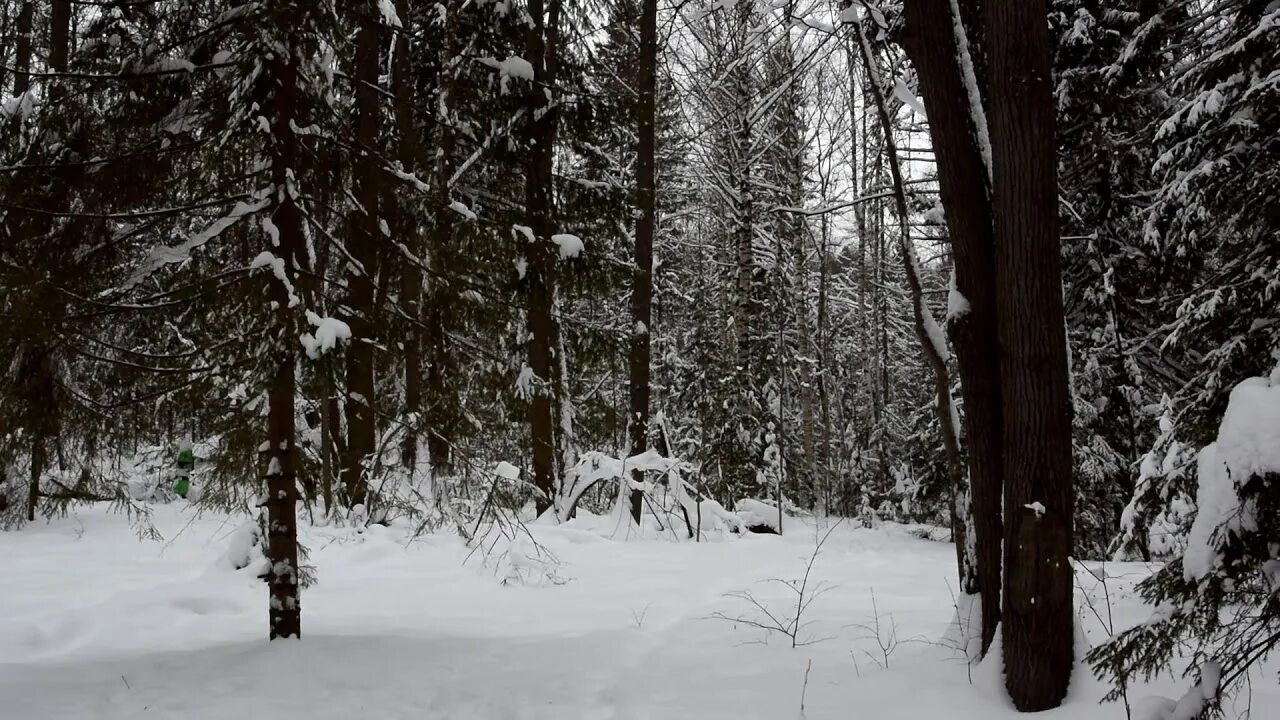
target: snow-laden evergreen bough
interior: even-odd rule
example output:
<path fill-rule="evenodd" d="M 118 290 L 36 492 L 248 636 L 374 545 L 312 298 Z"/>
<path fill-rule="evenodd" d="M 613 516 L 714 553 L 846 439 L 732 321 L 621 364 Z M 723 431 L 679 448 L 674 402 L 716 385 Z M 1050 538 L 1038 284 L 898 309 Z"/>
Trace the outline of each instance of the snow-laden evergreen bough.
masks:
<path fill-rule="evenodd" d="M 1233 389 L 1215 441 L 1201 449 L 1197 458 L 1197 512 L 1192 523 L 1185 552 L 1139 586 L 1141 594 L 1156 608 L 1150 620 L 1126 631 L 1088 655 L 1096 673 L 1117 683 L 1109 698 L 1118 698 L 1135 678 L 1148 678 L 1169 668 L 1175 657 L 1185 657 L 1191 662 L 1186 673 L 1198 675 L 1196 682 L 1181 699 L 1155 703 L 1158 720 L 1191 720 L 1207 709 L 1215 709 L 1222 695 L 1242 686 L 1251 670 L 1280 645 L 1280 365 L 1269 376 L 1247 379 Z"/>

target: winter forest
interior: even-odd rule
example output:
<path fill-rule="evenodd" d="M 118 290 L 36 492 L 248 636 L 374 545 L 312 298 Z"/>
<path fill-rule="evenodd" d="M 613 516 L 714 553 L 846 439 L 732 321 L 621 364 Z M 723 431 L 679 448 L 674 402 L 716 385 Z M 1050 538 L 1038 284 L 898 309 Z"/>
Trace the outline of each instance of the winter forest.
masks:
<path fill-rule="evenodd" d="M 1280 400 L 1280 0 L 0 0 L 0 718 L 446 718 L 450 719 L 993 718 L 1043 710 L 1059 720 L 1280 720 Z"/>

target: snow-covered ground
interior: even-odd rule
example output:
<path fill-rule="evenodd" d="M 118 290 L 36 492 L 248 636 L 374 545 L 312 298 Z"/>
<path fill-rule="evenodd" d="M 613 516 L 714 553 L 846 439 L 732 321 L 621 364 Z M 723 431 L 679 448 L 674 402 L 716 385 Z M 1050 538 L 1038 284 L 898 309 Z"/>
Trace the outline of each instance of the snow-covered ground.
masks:
<path fill-rule="evenodd" d="M 443 533 L 408 542 L 405 528 L 302 528 L 319 581 L 303 595 L 303 641 L 266 642 L 266 587 L 248 572 L 232 570 L 223 559 L 240 520 L 197 515 L 177 504 L 156 507 L 154 521 L 164 541 L 139 541 L 125 519 L 96 509 L 0 536 L 0 717 L 9 720 L 154 718 L 252 720 L 377 719 L 695 719 L 794 718 L 810 718 L 912 718 L 983 719 L 1016 716 L 1001 693 L 997 667 L 969 668 L 946 639 L 953 620 L 954 554 L 949 544 L 920 539 L 901 527 L 835 529 L 815 562 L 809 583 L 825 590 L 809 607 L 798 639 L 814 643 L 793 649 L 790 639 L 751 626 L 768 618 L 740 594 L 748 590 L 770 613 L 793 614 L 795 594 L 771 579 L 800 580 L 818 537 L 813 522 L 790 519 L 785 536 L 749 536 L 702 543 L 609 539 L 602 519 L 588 517 L 560 527 L 532 527 L 533 537 L 559 560 L 552 566 L 529 560 L 534 544 L 526 538 L 504 562 L 484 564 L 455 537 Z M 1142 565 L 1106 565 L 1111 616 L 1119 627 L 1146 617 L 1130 587 L 1148 572 Z M 1105 689 L 1085 672 L 1078 672 L 1067 705 L 1046 715 L 1056 720 L 1125 717 L 1122 705 L 1096 705 Z M 1092 642 L 1104 637 L 1108 610 L 1099 581 L 1081 572 L 1080 624 Z M 1272 669 L 1253 687 L 1252 719 L 1280 718 L 1280 699 Z M 1187 683 L 1167 678 L 1133 694 L 1178 696 Z M 518 570 L 525 582 L 505 581 Z"/>

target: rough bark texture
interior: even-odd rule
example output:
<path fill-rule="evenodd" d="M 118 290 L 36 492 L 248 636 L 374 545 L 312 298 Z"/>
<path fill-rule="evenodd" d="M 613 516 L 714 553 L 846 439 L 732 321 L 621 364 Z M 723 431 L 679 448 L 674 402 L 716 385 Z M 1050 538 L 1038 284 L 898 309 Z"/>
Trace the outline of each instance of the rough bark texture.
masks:
<path fill-rule="evenodd" d="M 928 116 L 946 222 L 952 248 L 956 288 L 969 303 L 968 311 L 949 319 L 949 334 L 955 349 L 966 416 L 965 427 L 977 573 L 977 590 L 981 596 L 982 654 L 986 654 L 1000 620 L 1002 523 L 1001 516 L 1003 474 L 1001 456 L 1002 417 L 995 299 L 994 246 L 989 173 L 981 153 L 978 131 L 967 108 L 970 100 L 963 79 L 953 15 L 924 0 L 908 0 L 905 4 L 906 25 L 901 41 L 915 66 Z M 978 38 L 969 31 L 969 45 L 976 45 Z"/>
<path fill-rule="evenodd" d="M 557 252 L 550 238 L 553 231 L 554 146 L 557 127 L 557 110 L 549 104 L 543 88 L 555 87 L 560 0 L 551 0 L 549 7 L 541 0 L 529 0 L 528 11 L 532 21 L 526 32 L 527 59 L 534 65 L 535 81 L 528 92 L 529 140 L 525 173 L 525 200 L 527 217 L 533 236 L 526 244 L 528 361 L 535 378 L 530 410 L 533 480 L 540 493 L 536 500 L 536 511 L 540 514 L 552 507 L 555 491 L 555 381 L 552 355 L 556 336 L 554 309 Z"/>
<path fill-rule="evenodd" d="M 304 244 L 301 214 L 290 193 L 273 191 L 272 221 L 279 233 L 279 245 L 270 250 L 282 260 L 287 282 L 273 276 L 270 282 L 270 295 L 274 308 L 274 324 L 269 354 L 272 371 L 268 389 L 269 409 L 267 422 L 265 519 L 263 529 L 269 566 L 266 575 L 269 591 L 269 638 L 301 637 L 296 514 L 297 488 L 296 478 L 295 405 L 296 384 L 295 371 L 297 339 L 294 317 L 296 310 L 291 306 L 292 284 Z M 297 157 L 297 140 L 291 126 L 295 118 L 297 71 L 295 60 L 287 54 L 278 54 L 272 64 L 275 92 L 272 104 L 273 155 L 270 162 L 273 182 L 277 188 L 286 188 Z"/>
<path fill-rule="evenodd" d="M 867 72 L 877 116 L 884 136 L 885 148 L 899 223 L 899 247 L 913 308 L 913 328 L 918 342 L 932 372 L 936 402 L 936 409 L 952 495 L 952 532 L 957 551 L 959 577 L 963 589 L 973 585 L 974 569 L 965 550 L 969 519 L 960 514 L 958 500 L 964 493 L 964 465 L 959 446 L 957 429 L 954 424 L 949 374 L 943 348 L 936 347 L 925 322 L 929 312 L 925 304 L 916 255 L 908 233 L 909 210 L 891 122 L 867 42 L 860 26 L 856 26 L 861 56 Z"/>
<path fill-rule="evenodd" d="M 453 290 L 445 279 L 453 263 L 455 222 L 454 212 L 449 206 L 452 200 L 450 179 L 454 171 L 455 134 L 450 106 L 456 84 L 454 66 L 458 52 L 455 14 L 457 6 L 443 22 L 439 61 L 441 69 L 436 106 L 437 128 L 433 188 L 435 211 L 434 222 L 430 229 L 428 294 L 426 312 L 428 354 L 427 363 L 427 403 L 428 449 L 434 478 L 450 475 L 454 466 L 453 449 L 456 428 L 460 421 L 459 399 L 456 383 L 458 366 L 449 333 L 454 315 Z"/>
<path fill-rule="evenodd" d="M 657 0 L 641 0 L 640 34 L 637 170 L 637 192 L 638 208 L 631 304 L 633 326 L 630 339 L 629 360 L 630 441 L 632 455 L 644 452 L 648 447 L 651 390 L 650 377 L 653 280 L 653 247 L 656 224 L 656 201 L 655 170 L 656 160 L 655 109 L 657 47 Z M 633 521 L 640 522 L 643 497 L 639 490 L 633 490 L 630 498 Z M 636 481 L 643 481 L 643 473 L 636 471 Z"/>
<path fill-rule="evenodd" d="M 13 92 L 15 96 L 27 92 L 30 86 L 30 66 L 32 55 L 32 38 L 34 19 L 34 0 L 24 0 L 21 6 L 17 20 L 15 50 L 15 66 Z"/>
<path fill-rule="evenodd" d="M 1007 688 L 1017 709 L 1036 712 L 1058 706 L 1066 694 L 1073 665 L 1072 575 L 1068 557 L 1071 550 L 1073 513 L 1070 403 L 1061 280 L 1057 201 L 1055 119 L 1046 10 L 1042 0 L 989 0 L 985 9 L 991 96 L 990 128 L 992 141 L 998 326 L 1001 350 L 1001 385 L 1004 402 L 1002 449 L 1005 478 L 1005 573 L 1002 633 Z"/>
<path fill-rule="evenodd" d="M 374 285 L 379 245 L 377 216 L 379 203 L 379 170 L 376 153 L 380 117 L 378 81 L 379 65 L 379 23 L 374 9 L 371 3 L 359 9 L 354 68 L 356 117 L 354 142 L 358 153 L 353 170 L 353 194 L 357 204 L 350 212 L 347 221 L 347 249 L 354 261 L 348 281 L 348 309 L 352 340 L 348 351 L 346 387 L 347 446 L 342 469 L 342 480 L 348 507 L 366 504 L 368 487 L 367 464 L 375 453 L 376 431 L 374 412 L 374 322 L 375 308 Z"/>
<path fill-rule="evenodd" d="M 401 445 L 402 463 L 412 477 L 418 464 L 418 416 L 422 408 L 423 365 L 421 356 L 422 332 L 417 323 L 424 321 L 422 302 L 423 272 L 416 262 L 401 262 L 400 275 L 400 300 L 405 312 L 414 323 L 405 329 L 402 340 L 404 360 L 404 411 L 411 419 L 406 425 Z M 413 30 L 409 23 L 412 19 L 408 0 L 395 0 L 396 13 L 402 24 L 394 37 L 392 84 L 394 116 L 401 169 L 413 174 L 419 170 L 417 133 L 414 122 L 415 85 L 413 71 L 412 47 L 408 39 Z M 409 209 L 397 201 L 396 193 L 388 192 L 388 202 L 397 203 L 395 214 L 399 239 L 419 258 L 423 256 L 417 219 Z"/>

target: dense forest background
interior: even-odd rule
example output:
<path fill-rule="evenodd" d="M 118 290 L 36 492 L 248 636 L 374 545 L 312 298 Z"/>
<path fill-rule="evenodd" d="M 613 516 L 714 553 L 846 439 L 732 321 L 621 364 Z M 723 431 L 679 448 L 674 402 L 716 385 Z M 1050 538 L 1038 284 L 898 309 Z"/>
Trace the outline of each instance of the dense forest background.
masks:
<path fill-rule="evenodd" d="M 532 505 L 559 518 L 629 503 L 630 512 L 682 524 L 707 501 L 767 500 L 789 511 L 964 527 L 972 420 L 953 348 L 996 360 L 1004 346 L 960 339 L 974 297 L 957 278 L 936 108 L 950 108 L 927 80 L 931 32 L 956 28 L 967 104 L 1001 122 L 983 76 L 995 38 L 982 34 L 983 3 L 596 0 L 251 0 L 0 0 L 0 465 L 0 520 L 11 529 L 82 502 L 111 501 L 146 524 L 147 503 L 172 498 L 167 472 L 180 446 L 194 446 L 199 503 L 217 509 L 265 507 L 264 538 L 290 565 L 269 581 L 282 604 L 299 578 L 298 548 L 284 540 L 300 516 L 309 522 L 379 523 L 395 518 L 472 533 L 479 518 Z M 1063 313 L 1068 348 L 1073 558 L 1168 560 L 1182 556 L 1196 514 L 1196 453 L 1215 438 L 1233 387 L 1280 364 L 1280 6 L 1266 0 L 1052 0 L 1047 6 Z M 984 118 L 973 136 L 990 174 L 993 153 Z"/>

